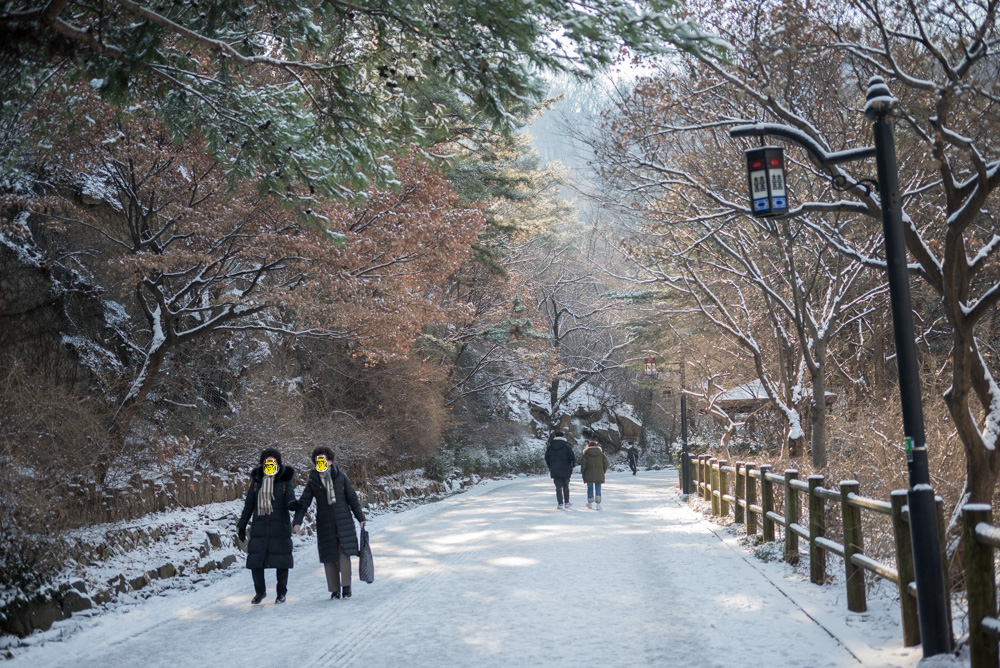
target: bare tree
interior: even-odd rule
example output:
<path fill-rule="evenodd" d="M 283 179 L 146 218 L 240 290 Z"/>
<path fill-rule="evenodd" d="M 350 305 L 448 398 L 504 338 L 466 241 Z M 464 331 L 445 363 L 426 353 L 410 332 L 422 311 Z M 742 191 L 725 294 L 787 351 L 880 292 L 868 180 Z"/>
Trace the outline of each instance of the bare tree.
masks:
<path fill-rule="evenodd" d="M 911 269 L 935 291 L 950 324 L 952 385 L 944 397 L 967 455 L 967 489 L 962 499 L 990 501 L 1000 472 L 1000 389 L 980 349 L 979 330 L 1000 301 L 1000 237 L 997 233 L 995 192 L 1000 183 L 1000 134 L 994 121 L 1000 106 L 997 59 L 1000 42 L 996 1 L 885 4 L 871 0 L 846 0 L 817 7 L 789 4 L 776 7 L 737 3 L 723 8 L 705 7 L 700 18 L 736 46 L 733 57 L 725 61 L 709 56 L 688 58 L 683 64 L 688 77 L 679 77 L 675 68 L 663 80 L 637 87 L 646 98 L 690 80 L 691 95 L 664 95 L 659 107 L 670 122 L 635 145 L 633 158 L 639 163 L 666 133 L 685 135 L 687 143 L 674 143 L 684 152 L 712 153 L 714 170 L 743 176 L 742 160 L 723 132 L 733 125 L 762 120 L 789 125 L 827 150 L 851 148 L 868 142 L 860 106 L 870 75 L 884 75 L 898 99 L 895 108 L 907 246 L 913 258 Z M 885 266 L 868 236 L 857 232 L 880 218 L 880 202 L 865 178 L 872 168 L 861 163 L 820 167 L 792 149 L 789 187 L 795 203 L 789 214 L 851 260 L 879 270 Z M 703 212 L 704 220 L 728 221 L 733 212 L 748 213 L 744 197 L 718 198 L 714 209 Z M 681 174 L 667 170 L 660 175 L 661 187 L 680 191 L 700 187 L 704 172 Z M 839 196 L 831 184 L 848 194 Z M 706 130 L 719 129 L 706 138 Z"/>
<path fill-rule="evenodd" d="M 541 239 L 536 246 L 532 261 L 536 273 L 534 297 L 535 309 L 544 319 L 553 364 L 549 385 L 549 415 L 552 420 L 569 397 L 586 382 L 609 379 L 611 374 L 627 366 L 625 353 L 635 337 L 619 326 L 623 303 L 608 297 L 609 286 L 601 281 L 593 269 L 575 247 L 562 245 L 556 248 L 547 247 Z"/>
<path fill-rule="evenodd" d="M 785 435 L 791 454 L 799 455 L 805 435 L 800 406 L 808 380 L 812 395 L 812 459 L 818 468 L 826 465 L 826 389 L 828 349 L 844 323 L 872 308 L 870 301 L 882 291 L 882 284 L 869 285 L 870 271 L 838 255 L 830 242 L 802 220 L 758 220 L 751 217 L 743 199 L 743 184 L 720 170 L 705 155 L 704 146 L 725 144 L 716 124 L 662 114 L 663 99 L 697 101 L 703 94 L 697 80 L 676 78 L 668 85 L 651 83 L 620 103 L 611 137 L 596 146 L 606 183 L 626 194 L 625 206 L 634 207 L 644 222 L 631 238 L 642 242 L 621 244 L 621 253 L 646 276 L 685 296 L 718 330 L 740 346 L 751 358 L 765 392 L 786 423 Z M 878 244 L 872 230 L 864 230 L 857 244 L 871 252 Z"/>

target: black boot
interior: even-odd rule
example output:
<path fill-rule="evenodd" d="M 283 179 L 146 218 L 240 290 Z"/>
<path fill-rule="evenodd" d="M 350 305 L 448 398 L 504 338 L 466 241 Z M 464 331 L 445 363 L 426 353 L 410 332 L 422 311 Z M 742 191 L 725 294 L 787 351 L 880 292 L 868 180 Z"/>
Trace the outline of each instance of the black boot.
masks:
<path fill-rule="evenodd" d="M 343 599 L 347 599 L 351 598 L 351 588 L 352 587 L 348 586 L 342 588 L 342 597 Z"/>
<path fill-rule="evenodd" d="M 276 598 L 275 603 L 278 604 L 284 603 L 286 600 L 286 596 L 283 594 L 279 594 Z"/>
<path fill-rule="evenodd" d="M 339 588 L 338 589 L 332 592 L 330 598 L 333 599 L 340 599 L 341 597 L 341 592 Z"/>
<path fill-rule="evenodd" d="M 265 594 L 261 593 L 258 593 L 252 598 L 251 603 L 252 605 L 256 605 L 260 603 L 265 598 Z"/>

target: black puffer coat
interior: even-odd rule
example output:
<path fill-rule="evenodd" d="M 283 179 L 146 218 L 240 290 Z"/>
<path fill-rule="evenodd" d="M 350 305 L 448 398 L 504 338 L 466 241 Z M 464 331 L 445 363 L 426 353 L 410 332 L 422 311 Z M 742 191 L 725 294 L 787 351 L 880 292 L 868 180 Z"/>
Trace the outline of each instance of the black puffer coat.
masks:
<path fill-rule="evenodd" d="M 342 546 L 346 556 L 359 556 L 358 539 L 352 515 L 360 522 L 366 521 L 358 496 L 349 479 L 337 466 L 331 464 L 330 471 L 334 493 L 334 504 L 328 504 L 326 491 L 320 478 L 320 473 L 315 470 L 311 471 L 307 482 L 299 500 L 293 523 L 299 526 L 314 497 L 317 505 L 316 525 L 317 529 L 317 543 L 320 561 L 325 563 L 338 561 L 338 541 Z"/>
<path fill-rule="evenodd" d="M 293 567 L 290 513 L 297 508 L 292 480 L 294 473 L 293 468 L 282 466 L 274 478 L 274 498 L 272 502 L 272 513 L 260 516 L 257 512 L 257 495 L 263 482 L 264 475 L 262 467 L 253 468 L 250 485 L 242 514 L 238 523 L 238 531 L 245 531 L 248 521 L 253 518 L 249 539 L 246 568 L 274 568 L 287 569 Z"/>
<path fill-rule="evenodd" d="M 551 478 L 571 478 L 572 471 L 576 464 L 575 456 L 566 439 L 561 437 L 555 437 L 549 444 L 545 453 L 545 461 L 550 471 Z"/>

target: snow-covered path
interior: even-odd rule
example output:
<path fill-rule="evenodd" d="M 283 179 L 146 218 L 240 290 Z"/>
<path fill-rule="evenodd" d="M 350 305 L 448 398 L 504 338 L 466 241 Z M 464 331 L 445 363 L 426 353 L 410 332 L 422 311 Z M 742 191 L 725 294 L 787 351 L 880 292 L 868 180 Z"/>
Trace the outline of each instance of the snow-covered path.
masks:
<path fill-rule="evenodd" d="M 12 667 L 179 668 L 271 666 L 320 667 L 472 666 L 476 668 L 528 666 L 807 666 L 812 667 L 915 666 L 918 656 L 911 650 L 885 652 L 896 656 L 891 663 L 853 652 L 795 603 L 795 597 L 782 593 L 763 569 L 740 549 L 721 539 L 710 525 L 678 499 L 673 471 L 630 475 L 610 473 L 602 512 L 586 510 L 582 482 L 572 482 L 574 509 L 557 512 L 551 481 L 536 477 L 493 482 L 473 491 L 400 513 L 379 516 L 369 522 L 376 567 L 375 584 L 354 583 L 355 597 L 348 601 L 330 600 L 312 542 L 297 550 L 286 605 L 274 605 L 273 571 L 268 571 L 268 602 L 252 608 L 250 576 L 245 571 L 195 591 L 169 593 L 124 611 L 120 609 L 98 617 L 65 639 L 27 649 L 6 664 Z"/>

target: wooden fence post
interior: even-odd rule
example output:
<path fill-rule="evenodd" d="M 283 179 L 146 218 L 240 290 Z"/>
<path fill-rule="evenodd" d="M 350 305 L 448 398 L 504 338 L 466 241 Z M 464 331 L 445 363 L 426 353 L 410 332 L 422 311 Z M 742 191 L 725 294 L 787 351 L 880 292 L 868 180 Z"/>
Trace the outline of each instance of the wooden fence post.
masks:
<path fill-rule="evenodd" d="M 791 481 L 798 478 L 798 471 L 794 469 L 786 469 L 784 473 L 784 497 L 786 527 L 785 534 L 785 562 L 791 564 L 797 564 L 799 560 L 798 545 L 798 534 L 790 528 L 791 524 L 799 524 L 799 502 L 797 490 L 792 486 Z"/>
<path fill-rule="evenodd" d="M 714 466 L 715 458 L 707 455 L 705 464 L 706 478 L 705 499 L 711 506 L 711 514 L 715 516 L 715 506 L 714 497 L 712 493 L 714 489 Z"/>
<path fill-rule="evenodd" d="M 728 460 L 721 460 L 718 462 L 719 472 L 719 499 L 720 515 L 725 518 L 728 518 L 729 512 L 729 503 L 724 497 L 729 492 L 728 477 L 728 472 L 723 469 L 728 466 Z"/>
<path fill-rule="evenodd" d="M 710 486 L 709 493 L 709 500 L 711 504 L 711 510 L 712 516 L 717 516 L 719 513 L 719 505 L 715 493 L 719 486 L 718 477 L 718 458 L 712 457 L 709 461 L 710 472 L 709 475 Z"/>
<path fill-rule="evenodd" d="M 737 461 L 735 465 L 736 472 L 735 475 L 735 494 L 736 502 L 734 510 L 734 522 L 740 524 L 745 524 L 745 510 L 741 504 L 741 500 L 745 503 L 746 496 L 745 495 L 746 482 L 745 477 L 745 463 Z"/>
<path fill-rule="evenodd" d="M 757 515 L 749 509 L 751 505 L 756 505 L 757 500 L 756 485 L 756 481 L 750 474 L 756 467 L 756 463 L 747 463 L 745 467 L 746 489 L 745 487 L 747 507 L 746 524 L 747 535 L 750 536 L 756 535 L 757 531 Z"/>
<path fill-rule="evenodd" d="M 704 500 L 706 499 L 706 491 L 707 479 L 705 469 L 705 462 L 707 458 L 705 455 L 700 455 L 698 459 L 699 485 L 696 491 L 699 496 Z"/>
<path fill-rule="evenodd" d="M 771 472 L 772 465 L 760 465 L 761 496 L 763 539 L 766 543 L 775 541 L 774 521 L 768 517 L 768 513 L 774 511 L 773 483 L 767 478 L 767 474 Z"/>
<path fill-rule="evenodd" d="M 861 509 L 849 503 L 849 495 L 858 493 L 860 484 L 856 481 L 844 481 L 840 483 L 842 523 L 843 521 L 845 574 L 849 610 L 856 612 L 863 612 L 867 611 L 864 575 L 864 569 L 854 564 L 851 558 L 856 553 L 863 553 L 863 539 L 861 519 Z"/>
<path fill-rule="evenodd" d="M 965 552 L 965 565 L 969 612 L 969 640 L 972 668 L 994 667 L 998 665 L 998 643 L 984 631 L 982 622 L 984 617 L 994 617 L 997 613 L 997 604 L 995 578 L 994 548 L 979 542 L 975 534 L 976 526 L 981 523 L 990 523 L 992 512 L 989 504 L 967 504 L 962 508 Z"/>
<path fill-rule="evenodd" d="M 904 646 L 914 646 L 920 644 L 920 631 L 916 598 L 909 593 L 909 584 L 915 580 L 915 575 L 909 522 L 903 517 L 903 508 L 907 503 L 907 489 L 901 489 L 890 492 L 890 500 L 892 507 L 892 521 L 897 571 L 899 578 L 898 591 L 900 602 Z"/>
<path fill-rule="evenodd" d="M 809 543 L 810 565 L 810 580 L 816 584 L 823 584 L 826 580 L 826 551 L 819 547 L 816 538 L 825 537 L 826 531 L 825 501 L 815 493 L 817 488 L 822 487 L 825 476 L 817 474 L 808 476 L 807 482 L 809 486 L 808 499 L 809 526 L 810 538 Z"/>

